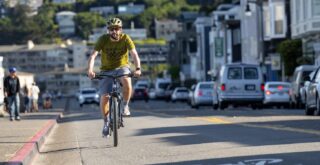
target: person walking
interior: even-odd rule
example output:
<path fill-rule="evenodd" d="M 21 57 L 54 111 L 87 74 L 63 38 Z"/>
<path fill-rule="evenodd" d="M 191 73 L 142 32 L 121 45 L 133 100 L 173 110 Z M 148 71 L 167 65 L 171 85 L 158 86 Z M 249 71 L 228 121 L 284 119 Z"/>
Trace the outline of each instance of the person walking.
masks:
<path fill-rule="evenodd" d="M 12 121 L 15 119 L 19 121 L 20 119 L 20 102 L 19 97 L 20 87 L 20 83 L 19 79 L 16 74 L 16 68 L 14 67 L 10 67 L 9 70 L 9 75 L 5 78 L 4 83 L 4 89 L 5 97 L 7 97 L 8 104 L 7 108 L 8 107 L 10 114 L 10 121 Z"/>
<path fill-rule="evenodd" d="M 23 112 L 27 113 L 30 112 L 31 108 L 31 93 L 30 89 L 26 84 L 23 89 L 24 101 L 25 111 Z"/>
<path fill-rule="evenodd" d="M 31 92 L 32 106 L 31 110 L 32 108 L 32 112 L 38 112 L 39 110 L 38 106 L 38 102 L 40 90 L 38 86 L 37 86 L 35 82 L 32 83 Z"/>

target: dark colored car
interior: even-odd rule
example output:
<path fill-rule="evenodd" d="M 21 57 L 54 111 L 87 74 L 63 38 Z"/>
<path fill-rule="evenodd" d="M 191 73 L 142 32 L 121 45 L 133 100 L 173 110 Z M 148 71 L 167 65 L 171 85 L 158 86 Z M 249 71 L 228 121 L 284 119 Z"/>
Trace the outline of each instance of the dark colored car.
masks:
<path fill-rule="evenodd" d="M 140 100 L 144 100 L 146 102 L 150 101 L 149 100 L 149 98 L 147 88 L 141 87 L 136 87 L 133 92 L 131 99 L 131 101 Z"/>

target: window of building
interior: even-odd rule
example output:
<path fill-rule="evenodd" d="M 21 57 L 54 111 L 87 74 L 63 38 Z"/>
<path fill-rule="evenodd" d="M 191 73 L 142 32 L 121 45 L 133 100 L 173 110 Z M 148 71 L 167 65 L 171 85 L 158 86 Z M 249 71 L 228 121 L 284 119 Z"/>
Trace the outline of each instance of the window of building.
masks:
<path fill-rule="evenodd" d="M 312 16 L 320 16 L 320 0 L 313 0 L 312 3 Z"/>
<path fill-rule="evenodd" d="M 274 29 L 275 27 L 274 31 L 276 35 L 279 34 L 284 34 L 284 22 L 285 16 L 284 5 L 283 1 L 275 1 L 274 4 Z"/>

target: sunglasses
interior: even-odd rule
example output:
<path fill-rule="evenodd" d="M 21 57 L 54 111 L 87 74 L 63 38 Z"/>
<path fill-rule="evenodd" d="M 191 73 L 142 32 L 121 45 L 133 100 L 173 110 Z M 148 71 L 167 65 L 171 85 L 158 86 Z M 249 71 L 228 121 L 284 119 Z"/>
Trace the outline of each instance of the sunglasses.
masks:
<path fill-rule="evenodd" d="M 118 31 L 122 28 L 120 27 L 112 27 L 107 29 L 109 29 L 109 31 L 114 31 L 114 30 Z"/>

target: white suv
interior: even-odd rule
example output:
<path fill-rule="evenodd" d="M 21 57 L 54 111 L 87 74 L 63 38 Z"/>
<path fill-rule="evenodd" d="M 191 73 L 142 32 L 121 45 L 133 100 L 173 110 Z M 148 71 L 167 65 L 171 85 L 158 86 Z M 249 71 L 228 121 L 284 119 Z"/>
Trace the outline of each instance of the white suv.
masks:
<path fill-rule="evenodd" d="M 77 98 L 79 102 L 80 107 L 82 107 L 84 103 L 85 104 L 89 104 L 94 103 L 98 105 L 99 105 L 99 99 L 100 101 L 99 94 L 98 95 L 97 90 L 94 88 L 83 88 L 78 91 L 78 95 Z"/>

